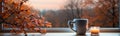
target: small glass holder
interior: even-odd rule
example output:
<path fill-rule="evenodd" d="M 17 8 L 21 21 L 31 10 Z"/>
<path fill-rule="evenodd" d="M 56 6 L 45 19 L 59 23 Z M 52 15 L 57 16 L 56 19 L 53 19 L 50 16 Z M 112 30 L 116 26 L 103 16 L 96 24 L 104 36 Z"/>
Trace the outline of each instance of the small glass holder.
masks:
<path fill-rule="evenodd" d="M 99 27 L 94 26 L 90 28 L 90 31 L 91 35 L 99 35 L 100 31 L 100 27 Z"/>

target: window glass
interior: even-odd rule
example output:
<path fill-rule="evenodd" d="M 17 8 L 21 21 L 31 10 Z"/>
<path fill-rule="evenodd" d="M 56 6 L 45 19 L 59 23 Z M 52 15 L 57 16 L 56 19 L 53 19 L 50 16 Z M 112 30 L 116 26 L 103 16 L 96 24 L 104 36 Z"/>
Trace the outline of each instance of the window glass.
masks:
<path fill-rule="evenodd" d="M 88 22 L 89 26 L 93 26 L 108 27 L 118 27 L 120 26 L 119 21 L 120 21 L 119 17 L 120 17 L 119 15 L 120 11 L 119 7 L 120 9 L 120 5 L 117 4 L 120 2 L 116 2 L 119 0 L 88 0 L 90 1 L 86 0 L 43 0 L 45 1 L 41 0 L 30 0 L 25 4 L 28 4 L 36 9 L 38 9 L 40 12 L 40 16 L 41 14 L 44 18 L 45 16 L 46 21 L 48 21 L 52 23 L 52 27 L 55 28 L 53 27 L 57 28 L 66 27 L 64 28 L 68 27 L 67 23 L 68 25 L 68 20 L 73 20 L 75 18 L 81 18 L 79 19 L 84 18 L 89 20 Z"/>

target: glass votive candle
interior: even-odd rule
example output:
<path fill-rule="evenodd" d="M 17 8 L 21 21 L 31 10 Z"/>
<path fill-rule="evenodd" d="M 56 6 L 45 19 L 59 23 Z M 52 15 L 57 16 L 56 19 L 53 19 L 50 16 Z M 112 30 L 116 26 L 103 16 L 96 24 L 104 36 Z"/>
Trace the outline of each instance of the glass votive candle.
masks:
<path fill-rule="evenodd" d="M 100 30 L 100 27 L 94 27 L 96 26 L 90 28 L 90 33 L 94 35 L 95 34 L 99 34 Z"/>

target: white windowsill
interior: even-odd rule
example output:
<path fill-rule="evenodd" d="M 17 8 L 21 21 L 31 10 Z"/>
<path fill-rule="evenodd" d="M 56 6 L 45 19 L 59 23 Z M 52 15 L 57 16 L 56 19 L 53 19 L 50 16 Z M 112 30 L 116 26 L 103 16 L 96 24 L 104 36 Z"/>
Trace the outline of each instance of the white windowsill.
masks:
<path fill-rule="evenodd" d="M 47 30 L 47 32 L 75 32 L 73 31 L 69 28 L 46 28 Z M 120 28 L 100 28 L 100 32 L 120 32 Z M 4 30 L 12 30 L 9 28 L 4 28 Z"/>

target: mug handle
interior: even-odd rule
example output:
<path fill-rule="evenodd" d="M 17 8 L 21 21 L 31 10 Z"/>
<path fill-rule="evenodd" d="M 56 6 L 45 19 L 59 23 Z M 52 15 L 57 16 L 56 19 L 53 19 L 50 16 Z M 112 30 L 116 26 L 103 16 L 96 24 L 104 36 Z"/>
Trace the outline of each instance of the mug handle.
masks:
<path fill-rule="evenodd" d="M 71 29 L 75 32 L 76 32 L 76 30 L 72 28 L 75 26 L 72 27 L 72 26 L 74 22 L 70 20 L 68 21 L 68 25 L 70 28 Z"/>

